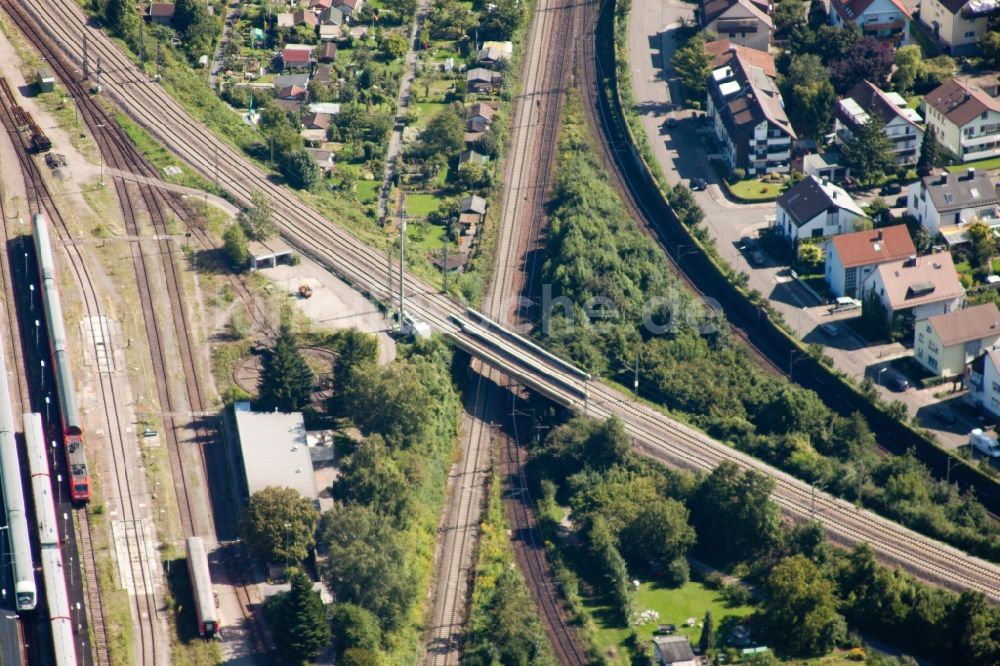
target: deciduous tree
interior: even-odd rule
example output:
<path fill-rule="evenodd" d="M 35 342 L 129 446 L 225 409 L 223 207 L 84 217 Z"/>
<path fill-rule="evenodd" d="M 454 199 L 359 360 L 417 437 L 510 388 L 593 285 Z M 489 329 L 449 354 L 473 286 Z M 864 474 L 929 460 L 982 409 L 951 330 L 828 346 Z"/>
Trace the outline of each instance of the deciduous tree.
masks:
<path fill-rule="evenodd" d="M 332 629 L 338 655 L 342 655 L 346 651 L 352 648 L 358 648 L 368 650 L 377 650 L 380 646 L 382 638 L 382 632 L 378 618 L 368 610 L 354 603 L 335 603 L 330 614 Z"/>
<path fill-rule="evenodd" d="M 836 94 L 830 79 L 829 69 L 824 66 L 819 56 L 811 53 L 792 55 L 787 75 L 781 78 L 780 83 L 789 118 L 802 137 L 819 138 L 828 131 L 832 117 L 833 106 L 836 101 Z"/>
<path fill-rule="evenodd" d="M 367 506 L 402 525 L 407 518 L 408 492 L 408 483 L 405 475 L 392 457 L 381 436 L 376 434 L 371 436 L 363 443 L 342 463 L 340 475 L 331 488 L 334 498 L 346 502 L 356 502 Z"/>
<path fill-rule="evenodd" d="M 827 653 L 846 633 L 846 626 L 842 617 L 837 612 L 834 583 L 824 576 L 811 561 L 800 555 L 783 559 L 772 569 L 766 584 L 767 593 L 763 606 L 763 617 L 772 642 L 783 647 L 794 654 L 818 656 Z"/>
<path fill-rule="evenodd" d="M 321 170 L 312 157 L 305 149 L 300 148 L 287 155 L 283 161 L 283 173 L 292 187 L 304 190 L 310 190 L 314 188 L 321 178 Z"/>
<path fill-rule="evenodd" d="M 843 56 L 829 63 L 834 87 L 839 94 L 844 94 L 851 90 L 857 83 L 867 80 L 879 86 L 883 85 L 892 69 L 893 57 L 892 51 L 886 48 L 876 39 L 872 37 L 865 37 L 851 44 Z"/>
<path fill-rule="evenodd" d="M 251 205 L 240 212 L 240 221 L 249 239 L 257 241 L 264 241 L 277 235 L 277 228 L 274 222 L 268 197 L 261 191 L 256 189 L 251 192 Z"/>
<path fill-rule="evenodd" d="M 707 79 L 711 71 L 710 67 L 711 57 L 705 49 L 705 40 L 700 33 L 691 37 L 687 44 L 675 52 L 672 62 L 674 68 L 684 86 L 688 99 L 701 101 L 705 96 L 707 85 Z"/>
<path fill-rule="evenodd" d="M 252 552 L 265 562 L 295 564 L 305 559 L 315 542 L 314 537 L 318 516 L 310 500 L 303 497 L 293 488 L 269 487 L 252 495 L 240 521 L 240 534 Z"/>
<path fill-rule="evenodd" d="M 139 19 L 135 0 L 107 0 L 104 9 L 104 16 L 112 31 L 118 36 L 126 40 L 131 40 L 134 36 L 138 27 Z"/>
<path fill-rule="evenodd" d="M 245 269 L 249 263 L 249 249 L 247 237 L 242 225 L 238 223 L 233 223 L 228 226 L 223 234 L 224 250 L 234 265 L 240 270 Z"/>

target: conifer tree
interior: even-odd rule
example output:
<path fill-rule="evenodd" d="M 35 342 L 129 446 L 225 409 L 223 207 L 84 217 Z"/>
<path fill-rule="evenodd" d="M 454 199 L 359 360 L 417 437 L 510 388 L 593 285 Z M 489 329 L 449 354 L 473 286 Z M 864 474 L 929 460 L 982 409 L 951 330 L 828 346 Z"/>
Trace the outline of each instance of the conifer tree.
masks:
<path fill-rule="evenodd" d="M 260 409 L 288 412 L 298 411 L 309 403 L 314 381 L 313 373 L 298 350 L 295 337 L 287 323 L 283 323 L 277 340 L 274 347 L 264 360 L 262 371 L 262 377 L 258 404 Z"/>

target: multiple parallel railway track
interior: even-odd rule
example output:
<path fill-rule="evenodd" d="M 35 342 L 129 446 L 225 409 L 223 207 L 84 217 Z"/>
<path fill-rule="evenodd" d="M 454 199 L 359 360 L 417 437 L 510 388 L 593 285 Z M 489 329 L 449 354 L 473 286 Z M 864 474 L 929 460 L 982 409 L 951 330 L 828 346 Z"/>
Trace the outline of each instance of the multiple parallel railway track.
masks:
<path fill-rule="evenodd" d="M 458 306 L 412 279 L 408 297 L 414 314 L 451 338 L 455 344 L 558 403 L 584 411 L 597 418 L 618 414 L 642 451 L 674 465 L 708 471 L 725 459 L 766 474 L 776 480 L 775 500 L 794 518 L 810 518 L 814 499 L 817 517 L 835 539 L 850 543 L 868 541 L 883 560 L 906 565 L 920 576 L 959 589 L 978 589 L 994 600 L 1000 599 L 1000 574 L 996 566 L 914 533 L 880 517 L 819 492 L 812 493 L 810 486 L 628 399 L 615 390 L 595 382 L 589 384 L 589 399 L 566 387 L 579 381 L 499 336 L 474 337 L 458 330 L 448 317 L 461 311 Z M 251 189 L 260 189 L 273 197 L 275 214 L 284 233 L 292 244 L 376 299 L 387 300 L 389 296 L 384 280 L 384 254 L 357 241 L 302 204 L 292 194 L 272 183 L 264 172 L 212 136 L 183 112 L 167 93 L 137 74 L 131 62 L 96 31 L 89 31 L 92 53 L 98 48 L 112 72 L 104 78 L 106 89 L 127 111 L 159 139 L 204 174 L 213 175 L 216 163 L 211 157 L 218 148 L 220 185 L 241 201 L 248 202 Z M 78 59 L 84 20 L 72 0 L 25 0 L 22 6 L 46 19 L 42 23 L 57 36 L 62 48 Z M 3 0 L 9 11 L 13 3 Z"/>
<path fill-rule="evenodd" d="M 132 263 L 142 309 L 144 328 L 149 345 L 153 372 L 166 435 L 182 528 L 186 534 L 209 534 L 212 526 L 210 503 L 202 510 L 209 518 L 208 525 L 199 520 L 192 504 L 202 501 L 188 485 L 189 476 L 204 474 L 207 467 L 202 446 L 198 446 L 199 469 L 191 469 L 180 447 L 188 428 L 197 442 L 209 442 L 217 435 L 204 420 L 193 421 L 175 415 L 186 413 L 205 413 L 209 406 L 196 370 L 201 364 L 192 341 L 192 328 L 184 301 L 182 280 L 177 265 L 178 249 L 169 238 L 168 219 L 171 214 L 184 221 L 193 214 L 177 196 L 169 196 L 145 182 L 129 183 L 115 176 L 113 181 L 123 213 L 127 235 L 142 237 L 140 201 L 152 224 L 154 238 L 147 242 L 131 243 Z M 156 170 L 142 155 L 120 127 L 86 91 L 83 83 L 42 32 L 21 14 L 10 14 L 21 31 L 46 59 L 76 100 L 82 118 L 94 136 L 105 163 L 111 168 L 155 178 Z M 242 612 L 257 653 L 264 656 L 268 651 L 266 640 L 253 614 L 245 570 L 231 572 Z M 243 283 L 233 275 L 229 281 L 247 306 L 253 320 L 265 335 L 274 335 L 273 327 Z M 166 360 L 180 356 L 184 390 L 179 392 L 170 382 L 172 365 Z M 162 276 L 168 299 L 169 319 L 156 304 L 161 291 L 151 286 L 151 276 L 158 285 Z M 215 247 L 200 227 L 192 224 L 191 233 L 202 247 Z M 133 196 L 134 189 L 139 191 L 139 199 Z M 160 263 L 153 259 L 158 254 Z"/>

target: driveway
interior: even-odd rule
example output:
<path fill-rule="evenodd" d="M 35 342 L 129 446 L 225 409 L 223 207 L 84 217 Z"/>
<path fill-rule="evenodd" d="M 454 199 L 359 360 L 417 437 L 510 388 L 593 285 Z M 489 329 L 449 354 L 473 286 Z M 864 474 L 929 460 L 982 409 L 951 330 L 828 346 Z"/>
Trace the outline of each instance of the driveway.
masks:
<path fill-rule="evenodd" d="M 705 147 L 711 130 L 698 123 L 690 110 L 671 111 L 673 104 L 679 101 L 679 82 L 671 66 L 675 41 L 673 37 L 682 20 L 693 22 L 693 5 L 678 0 L 634 0 L 628 27 L 633 92 L 641 120 L 652 145 L 653 151 L 669 183 L 688 182 L 694 177 L 701 177 L 709 183 L 707 190 L 693 193 L 705 214 L 705 224 L 716 240 L 719 253 L 735 270 L 748 274 L 750 286 L 769 298 L 774 307 L 803 340 L 823 344 L 838 369 L 860 381 L 893 359 L 910 353 L 901 344 L 867 345 L 844 324 L 838 324 L 838 336 L 831 336 L 821 328 L 823 324 L 860 315 L 854 314 L 836 316 L 790 276 L 786 267 L 776 265 L 769 258 L 761 267 L 752 266 L 741 249 L 743 236 L 753 237 L 774 218 L 775 203 L 737 204 L 725 198 Z M 954 426 L 945 426 L 931 415 L 938 410 L 934 393 L 943 388 L 920 391 L 911 389 L 899 394 L 877 386 L 886 401 L 901 400 L 924 427 L 932 428 L 945 446 L 952 447 L 967 443 L 967 421 L 959 420 Z M 678 261 L 683 261 L 684 247 L 669 248 Z M 675 119 L 674 127 L 667 128 L 664 123 L 669 116 Z M 794 359 L 789 359 L 789 368 L 794 375 Z"/>

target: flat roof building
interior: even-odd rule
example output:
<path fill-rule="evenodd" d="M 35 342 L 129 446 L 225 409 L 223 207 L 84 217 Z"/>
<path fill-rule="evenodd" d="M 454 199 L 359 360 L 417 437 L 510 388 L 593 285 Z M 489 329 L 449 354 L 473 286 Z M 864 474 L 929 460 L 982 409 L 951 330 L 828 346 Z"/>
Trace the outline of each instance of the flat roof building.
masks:
<path fill-rule="evenodd" d="M 252 412 L 249 402 L 239 402 L 234 405 L 234 414 L 241 455 L 241 460 L 247 491 L 250 495 L 271 486 L 293 488 L 303 496 L 315 502 L 318 496 L 302 413 Z"/>

